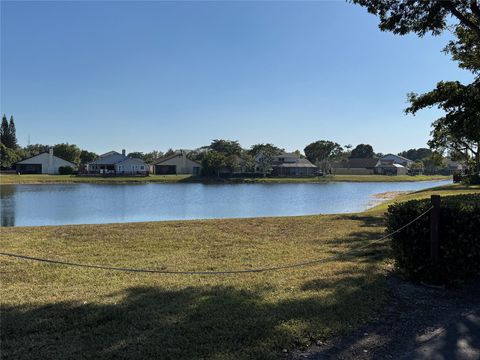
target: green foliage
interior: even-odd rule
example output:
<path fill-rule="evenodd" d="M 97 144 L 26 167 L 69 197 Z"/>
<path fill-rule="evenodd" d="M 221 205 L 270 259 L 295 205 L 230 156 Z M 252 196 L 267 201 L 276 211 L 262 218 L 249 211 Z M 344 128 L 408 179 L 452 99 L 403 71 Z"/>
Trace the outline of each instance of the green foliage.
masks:
<path fill-rule="evenodd" d="M 8 122 L 5 114 L 4 113 L 0 127 L 0 143 L 1 143 L 8 148 L 14 150 L 18 148 L 15 125 L 14 120 L 12 115 L 10 118 L 10 122 Z"/>
<path fill-rule="evenodd" d="M 3 169 L 7 169 L 11 168 L 13 164 L 21 160 L 23 159 L 20 155 L 18 150 L 12 149 L 7 147 L 2 143 L 0 143 L 0 167 Z"/>
<path fill-rule="evenodd" d="M 480 37 L 480 10 L 476 1 L 468 0 L 431 1 L 419 0 L 350 0 L 354 3 L 366 7 L 369 12 L 378 16 L 380 20 L 379 28 L 383 31 L 390 31 L 396 34 L 404 35 L 413 32 L 423 37 L 427 32 L 437 36 L 447 29 L 449 16 L 453 16 L 463 25 L 467 27 Z"/>
<path fill-rule="evenodd" d="M 285 150 L 278 147 L 274 145 L 269 143 L 263 144 L 264 143 L 260 143 L 251 146 L 250 150 L 248 150 L 251 155 L 255 157 L 256 156 L 260 153 L 268 154 L 273 156 L 282 154 Z"/>
<path fill-rule="evenodd" d="M 50 146 L 49 145 L 37 144 L 33 144 L 25 147 L 24 149 L 26 153 L 26 158 L 31 157 L 44 153 L 48 153 L 49 151 Z"/>
<path fill-rule="evenodd" d="M 411 106 L 405 110 L 408 113 L 416 114 L 417 111 L 426 108 L 436 107 L 444 111 L 445 115 L 436 120 L 433 124 L 432 138 L 429 142 L 429 146 L 437 150 L 442 153 L 446 149 L 464 153 L 468 159 L 469 153 L 473 154 L 475 161 L 477 171 L 480 171 L 480 155 L 479 151 L 480 137 L 480 78 L 468 85 L 464 85 L 456 81 L 444 82 L 439 82 L 434 90 L 421 95 L 412 93 L 408 95 Z"/>
<path fill-rule="evenodd" d="M 375 154 L 372 146 L 368 144 L 358 144 L 351 152 L 350 158 L 373 158 Z"/>
<path fill-rule="evenodd" d="M 461 24 L 456 27 L 454 32 L 456 39 L 449 42 L 445 48 L 444 51 L 452 56 L 453 60 L 458 62 L 461 68 L 469 70 L 474 73 L 478 73 L 480 70 L 480 37 L 469 28 Z"/>
<path fill-rule="evenodd" d="M 241 152 L 242 154 L 242 149 L 238 141 L 223 140 L 219 139 L 214 139 L 216 140 L 213 140 L 209 147 L 211 151 L 216 151 L 216 152 L 224 154 L 226 156 L 236 155 L 240 156 Z"/>
<path fill-rule="evenodd" d="M 95 160 L 99 157 L 98 156 L 96 153 L 87 151 L 88 150 L 82 150 L 80 154 L 80 163 L 85 164 L 86 164 Z"/>
<path fill-rule="evenodd" d="M 463 183 L 469 185 L 479 185 L 480 183 L 480 174 L 476 173 L 477 174 L 472 174 L 464 176 L 462 180 Z"/>
<path fill-rule="evenodd" d="M 70 162 L 77 164 L 80 162 L 80 158 L 81 152 L 80 148 L 73 144 L 64 143 L 60 144 L 54 145 L 53 150 L 54 155 L 63 159 Z"/>
<path fill-rule="evenodd" d="M 432 150 L 431 150 L 427 148 L 420 148 L 416 149 L 414 148 L 399 153 L 398 155 L 409 159 L 413 161 L 422 160 L 429 158 L 432 156 Z"/>
<path fill-rule="evenodd" d="M 330 169 L 330 162 L 339 157 L 342 152 L 342 147 L 338 143 L 330 141 L 324 140 L 320 140 L 310 144 L 305 147 L 304 152 L 308 160 L 315 164 L 320 165 L 321 169 L 325 172 Z"/>
<path fill-rule="evenodd" d="M 219 176 L 221 169 L 227 165 L 227 157 L 222 153 L 215 151 L 210 151 L 205 154 L 202 160 L 202 167 L 203 175 L 210 176 L 214 175 Z"/>
<path fill-rule="evenodd" d="M 480 195 L 475 193 L 470 195 L 463 195 L 442 197 L 439 227 L 440 241 L 440 259 L 438 265 L 434 265 L 430 259 L 430 219 L 428 215 L 421 218 L 408 227 L 392 236 L 392 248 L 397 265 L 407 276 L 416 281 L 423 281 L 437 283 L 454 284 L 480 275 Z M 395 231 L 415 218 L 430 207 L 430 199 L 416 200 L 390 205 L 386 216 L 387 228 L 388 233 Z"/>
<path fill-rule="evenodd" d="M 62 175 L 71 175 L 75 172 L 73 168 L 69 166 L 63 166 L 59 167 L 59 174 Z"/>

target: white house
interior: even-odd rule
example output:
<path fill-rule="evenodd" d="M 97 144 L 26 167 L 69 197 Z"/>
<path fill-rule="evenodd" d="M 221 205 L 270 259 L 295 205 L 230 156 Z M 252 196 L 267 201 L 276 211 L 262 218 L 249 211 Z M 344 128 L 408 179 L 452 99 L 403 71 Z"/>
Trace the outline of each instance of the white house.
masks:
<path fill-rule="evenodd" d="M 201 164 L 198 163 L 187 158 L 185 152 L 184 151 L 164 158 L 159 160 L 154 166 L 154 170 L 155 174 L 160 174 L 164 175 L 169 174 L 189 174 L 197 176 L 201 174 Z"/>
<path fill-rule="evenodd" d="M 125 150 L 122 150 L 122 154 L 115 151 L 111 151 L 107 153 L 100 155 L 99 158 L 87 164 L 87 172 L 91 174 L 99 174 L 122 175 L 146 175 L 149 171 L 148 165 L 141 159 L 128 157 Z"/>
<path fill-rule="evenodd" d="M 75 164 L 53 155 L 53 150 L 54 149 L 50 148 L 48 153 L 43 153 L 27 159 L 21 161 L 15 164 L 16 171 L 22 174 L 59 174 L 59 167 L 69 167 L 74 168 L 77 166 Z"/>
<path fill-rule="evenodd" d="M 274 176 L 284 177 L 287 176 L 315 176 L 318 171 L 318 167 L 314 165 L 308 160 L 299 156 L 294 153 L 283 153 L 272 157 L 271 161 L 267 165 L 264 161 L 264 156 L 261 151 L 255 158 L 256 165 L 254 170 L 258 173 L 269 173 Z M 265 165 L 269 167 L 269 169 L 264 169 Z"/>

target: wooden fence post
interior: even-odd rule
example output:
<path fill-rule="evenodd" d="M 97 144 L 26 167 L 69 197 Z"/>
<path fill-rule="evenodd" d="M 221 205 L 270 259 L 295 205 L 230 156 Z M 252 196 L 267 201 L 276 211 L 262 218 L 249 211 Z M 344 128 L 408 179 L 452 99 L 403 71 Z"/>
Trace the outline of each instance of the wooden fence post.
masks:
<path fill-rule="evenodd" d="M 431 215 L 430 241 L 430 253 L 431 259 L 434 264 L 438 264 L 439 258 L 439 231 L 440 209 L 441 199 L 440 195 L 431 195 L 431 202 L 432 206 Z"/>

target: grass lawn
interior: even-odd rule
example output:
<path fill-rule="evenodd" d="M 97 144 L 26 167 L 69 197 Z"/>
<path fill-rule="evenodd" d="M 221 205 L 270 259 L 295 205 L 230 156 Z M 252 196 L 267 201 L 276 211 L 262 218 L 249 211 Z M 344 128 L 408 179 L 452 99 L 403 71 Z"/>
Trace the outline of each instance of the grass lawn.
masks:
<path fill-rule="evenodd" d="M 372 241 L 383 235 L 383 208 L 378 207 L 372 211 L 358 214 L 272 218 L 36 227 L 2 228 L 1 251 L 94 264 L 176 270 L 219 270 L 264 267 L 322 258 L 352 250 L 356 255 L 306 267 L 275 272 L 216 276 L 190 276 L 126 273 L 52 265 L 0 257 L 2 356 L 6 359 L 60 358 L 187 359 L 225 359 L 280 358 L 284 349 L 291 350 L 334 335 L 345 333 L 376 316 L 388 300 L 388 288 L 385 274 L 392 264 L 387 240 L 381 243 Z M 480 191 L 480 187 L 451 186 L 433 189 L 435 193 L 446 195 Z M 399 199 L 428 197 L 433 191 L 424 191 L 403 195 Z"/>
<path fill-rule="evenodd" d="M 283 183 L 328 182 L 332 181 L 345 182 L 404 182 L 423 181 L 444 180 L 451 179 L 451 176 L 444 176 L 438 175 L 428 176 L 424 175 L 418 176 L 410 176 L 406 175 L 396 176 L 370 175 L 341 175 L 305 178 L 251 178 L 227 179 L 205 178 L 194 177 L 189 175 L 152 175 L 145 177 L 91 177 L 68 175 L 17 175 L 5 174 L 0 176 L 0 184 L 35 184 L 58 183 L 144 183 L 148 182 L 155 183 L 201 182 L 207 183 L 216 182 L 239 183 Z"/>
<path fill-rule="evenodd" d="M 388 255 L 386 243 L 376 243 L 367 250 L 362 248 L 356 256 L 308 267 L 268 273 L 256 273 L 231 276 L 184 276 L 109 272 L 101 270 L 64 267 L 0 257 L 2 353 L 5 359 L 64 358 L 192 359 L 196 358 L 227 359 L 278 358 L 284 349 L 292 349 L 335 334 L 343 333 L 372 318 L 385 302 L 387 291 L 384 273 Z M 143 223 L 46 227 L 2 228 L 2 251 L 56 259 L 65 259 L 88 263 L 136 267 L 187 270 L 212 270 L 250 268 L 292 263 L 325 257 L 363 246 L 382 235 L 384 229 L 380 216 L 354 215 Z"/>

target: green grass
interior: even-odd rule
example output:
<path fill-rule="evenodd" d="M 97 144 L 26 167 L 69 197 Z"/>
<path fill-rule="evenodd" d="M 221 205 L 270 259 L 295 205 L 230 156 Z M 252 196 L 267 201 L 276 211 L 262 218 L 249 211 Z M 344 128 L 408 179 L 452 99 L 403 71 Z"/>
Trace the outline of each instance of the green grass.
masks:
<path fill-rule="evenodd" d="M 425 181 L 442 180 L 451 179 L 451 177 L 438 175 L 430 176 L 409 176 L 405 175 L 397 176 L 369 175 L 341 175 L 318 177 L 296 178 L 249 178 L 229 179 L 207 178 L 194 177 L 189 175 L 152 175 L 145 177 L 91 177 L 68 175 L 17 175 L 5 174 L 0 176 L 0 184 L 36 184 L 59 183 L 162 183 L 195 182 L 213 183 L 218 182 L 237 183 L 312 183 L 337 181 L 342 182 L 402 182 Z"/>
<path fill-rule="evenodd" d="M 392 263 L 387 240 L 375 242 L 384 232 L 383 213 L 386 208 L 385 204 L 367 212 L 356 214 L 271 218 L 37 227 L 2 228 L 1 251 L 42 257 L 113 266 L 178 270 L 232 270 L 289 264 L 354 251 L 353 255 L 302 268 L 266 273 L 254 273 L 231 276 L 185 276 L 113 272 L 100 270 L 59 266 L 1 257 L 0 266 L 2 355 L 6 358 L 24 359 L 45 358 L 86 358 L 129 359 L 160 358 L 183 359 L 273 359 L 281 357 L 284 349 L 290 350 L 307 345 L 318 340 L 346 333 L 375 317 L 388 301 L 386 274 Z M 451 185 L 402 195 L 394 201 L 428 197 L 433 193 L 444 195 L 480 192 L 480 186 Z"/>
<path fill-rule="evenodd" d="M 442 196 L 458 195 L 463 194 L 467 194 L 480 193 L 480 185 L 470 185 L 470 186 L 459 184 L 451 184 L 442 186 L 425 189 L 409 193 L 398 196 L 391 200 L 382 203 L 368 210 L 367 213 L 382 213 L 386 211 L 389 205 L 393 203 L 406 201 L 413 200 L 418 200 L 423 199 L 430 198 L 431 195 L 436 194 Z"/>
<path fill-rule="evenodd" d="M 42 358 L 78 358 L 143 359 L 147 358 L 178 359 L 227 359 L 278 358 L 284 349 L 292 350 L 323 338 L 347 332 L 372 318 L 385 302 L 387 290 L 384 272 L 388 259 L 387 243 L 377 244 L 360 251 L 355 256 L 303 268 L 267 273 L 255 273 L 232 276 L 184 276 L 109 272 L 101 270 L 66 267 L 19 260 L 2 257 L 0 264 L 2 331 L 2 353 L 5 358 L 25 359 Z M 42 257 L 116 266 L 187 270 L 210 270 L 252 268 L 285 264 L 326 257 L 365 246 L 382 235 L 384 229 L 381 216 L 351 215 L 169 222 L 44 227 L 2 228 L 2 251 Z"/>

